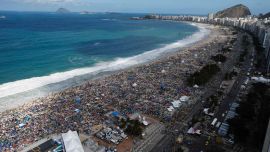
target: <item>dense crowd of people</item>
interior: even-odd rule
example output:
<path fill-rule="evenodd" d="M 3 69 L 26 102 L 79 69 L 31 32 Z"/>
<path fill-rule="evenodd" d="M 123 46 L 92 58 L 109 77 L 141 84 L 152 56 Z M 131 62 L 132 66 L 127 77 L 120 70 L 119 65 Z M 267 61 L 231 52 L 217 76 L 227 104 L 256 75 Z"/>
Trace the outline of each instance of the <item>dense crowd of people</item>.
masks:
<path fill-rule="evenodd" d="M 163 57 L 155 61 L 119 72 L 103 78 L 89 81 L 80 86 L 71 88 L 44 98 L 38 99 L 15 109 L 6 111 L 0 114 L 1 119 L 0 124 L 0 151 L 8 151 L 21 150 L 26 146 L 50 135 L 66 132 L 69 130 L 75 130 L 87 134 L 91 134 L 91 127 L 95 125 L 103 124 L 110 120 L 104 115 L 111 111 L 118 111 L 124 116 L 137 112 L 145 114 L 164 121 L 169 120 L 170 114 L 167 109 L 173 100 L 177 100 L 183 95 L 191 96 L 191 103 L 198 93 L 198 88 L 187 87 L 185 81 L 187 76 L 198 70 L 203 66 L 210 62 L 211 55 L 216 54 L 221 44 L 227 44 L 230 36 L 220 29 L 214 29 L 208 39 L 193 46 Z"/>

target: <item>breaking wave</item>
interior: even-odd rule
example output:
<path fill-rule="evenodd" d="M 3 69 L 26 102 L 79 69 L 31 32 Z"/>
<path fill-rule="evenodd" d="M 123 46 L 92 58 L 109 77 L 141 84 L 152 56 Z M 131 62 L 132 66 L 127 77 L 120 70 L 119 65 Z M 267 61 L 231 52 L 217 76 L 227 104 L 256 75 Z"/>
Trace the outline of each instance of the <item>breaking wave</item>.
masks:
<path fill-rule="evenodd" d="M 193 23 L 190 25 L 199 27 L 199 31 L 183 39 L 173 43 L 162 46 L 164 47 L 159 48 L 149 51 L 143 53 L 135 56 L 124 58 L 116 58 L 112 61 L 106 62 L 101 62 L 91 67 L 81 68 L 68 71 L 51 74 L 47 76 L 36 77 L 5 83 L 0 85 L 0 107 L 3 99 L 9 96 L 13 96 L 17 94 L 33 90 L 38 88 L 47 86 L 48 85 L 60 83 L 64 81 L 71 80 L 70 86 L 74 85 L 72 83 L 72 79 L 75 78 L 77 79 L 78 77 L 89 74 L 96 75 L 100 73 L 114 71 L 119 70 L 135 65 L 147 62 L 159 57 L 161 54 L 169 52 L 177 51 L 179 48 L 187 46 L 202 39 L 206 37 L 210 32 L 204 25 L 194 24 Z M 12 97 L 13 101 L 16 98 Z M 62 87 L 57 87 L 60 88 Z"/>

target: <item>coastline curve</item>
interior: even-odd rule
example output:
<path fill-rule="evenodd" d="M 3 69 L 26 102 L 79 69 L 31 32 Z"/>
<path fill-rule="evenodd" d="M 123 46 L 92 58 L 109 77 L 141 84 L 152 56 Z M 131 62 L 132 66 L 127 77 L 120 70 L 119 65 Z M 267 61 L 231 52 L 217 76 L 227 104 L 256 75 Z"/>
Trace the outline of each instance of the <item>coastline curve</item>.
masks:
<path fill-rule="evenodd" d="M 196 27 L 200 30 L 185 38 L 175 42 L 153 50 L 147 51 L 141 54 L 125 58 L 116 58 L 112 61 L 106 62 L 101 62 L 92 67 L 82 68 L 72 70 L 64 72 L 55 73 L 47 76 L 37 77 L 10 82 L 0 85 L 0 111 L 4 111 L 9 109 L 14 108 L 36 98 L 46 96 L 51 93 L 59 91 L 75 86 L 79 85 L 87 81 L 106 73 L 106 74 L 125 69 L 141 64 L 149 62 L 162 56 L 163 54 L 175 52 L 182 48 L 187 47 L 195 43 L 204 39 L 210 34 L 209 25 L 185 22 L 186 23 Z M 16 103 L 13 102 L 16 101 Z"/>

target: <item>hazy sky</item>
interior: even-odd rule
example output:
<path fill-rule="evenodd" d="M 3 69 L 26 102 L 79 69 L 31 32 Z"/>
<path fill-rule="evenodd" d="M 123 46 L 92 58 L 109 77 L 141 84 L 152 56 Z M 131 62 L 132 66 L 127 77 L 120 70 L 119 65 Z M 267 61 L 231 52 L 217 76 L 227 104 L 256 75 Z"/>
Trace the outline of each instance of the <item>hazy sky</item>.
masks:
<path fill-rule="evenodd" d="M 104 11 L 121 12 L 161 13 L 199 14 L 206 14 L 209 12 L 215 12 L 222 9 L 229 7 L 233 5 L 241 3 L 247 6 L 251 9 L 252 14 L 254 14 L 270 12 L 270 0 L 0 0 L 0 10 L 6 10 L 29 11 L 54 11 L 60 7 L 64 7 L 72 11 L 84 11 L 82 10 L 104 12 Z"/>

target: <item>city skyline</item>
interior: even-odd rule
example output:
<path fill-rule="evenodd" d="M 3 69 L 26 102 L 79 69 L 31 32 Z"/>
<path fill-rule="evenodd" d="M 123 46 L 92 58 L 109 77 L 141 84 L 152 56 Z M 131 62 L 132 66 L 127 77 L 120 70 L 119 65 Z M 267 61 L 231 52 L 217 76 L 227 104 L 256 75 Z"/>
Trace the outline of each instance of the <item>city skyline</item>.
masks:
<path fill-rule="evenodd" d="M 61 7 L 66 8 L 73 12 L 87 11 L 94 12 L 119 12 L 128 13 L 126 12 L 135 13 L 159 13 L 170 14 L 168 13 L 177 14 L 198 14 L 205 15 L 208 13 L 212 12 L 214 13 L 218 11 L 229 7 L 235 5 L 239 4 L 243 4 L 250 8 L 252 14 L 257 15 L 260 13 L 265 13 L 269 12 L 270 1 L 243 0 L 229 0 L 222 2 L 215 0 L 205 0 L 203 4 L 198 0 L 183 0 L 179 1 L 175 0 L 163 1 L 156 1 L 150 0 L 146 1 L 140 0 L 135 1 L 115 0 L 78 0 L 0 0 L 0 10 L 23 11 L 43 11 L 52 12 Z"/>

